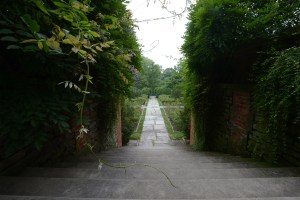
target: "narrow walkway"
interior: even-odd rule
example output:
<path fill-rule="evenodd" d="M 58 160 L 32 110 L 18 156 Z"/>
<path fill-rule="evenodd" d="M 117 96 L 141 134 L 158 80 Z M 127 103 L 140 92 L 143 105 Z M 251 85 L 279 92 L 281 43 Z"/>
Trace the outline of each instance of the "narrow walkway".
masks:
<path fill-rule="evenodd" d="M 148 147 L 167 146 L 170 141 L 170 140 L 164 121 L 162 116 L 157 98 L 153 96 L 150 97 L 150 98 L 147 106 L 145 120 L 143 125 L 143 129 L 140 141 L 140 145 L 138 146 L 144 147 Z"/>

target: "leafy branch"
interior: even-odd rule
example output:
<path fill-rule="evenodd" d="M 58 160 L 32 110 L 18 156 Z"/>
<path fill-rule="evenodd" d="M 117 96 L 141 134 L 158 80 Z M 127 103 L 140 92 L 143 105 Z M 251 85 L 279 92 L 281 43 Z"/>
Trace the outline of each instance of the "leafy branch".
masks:
<path fill-rule="evenodd" d="M 55 80 L 62 78 L 67 81 L 60 82 L 59 85 L 64 85 L 66 89 L 74 89 L 81 94 L 81 101 L 76 104 L 79 113 L 80 125 L 79 133 L 76 140 L 83 139 L 87 139 L 89 131 L 83 120 L 88 94 L 95 91 L 111 97 L 125 95 L 133 79 L 133 75 L 138 68 L 140 52 L 137 40 L 133 33 L 133 23 L 122 1 L 111 1 L 107 2 L 99 1 L 71 1 L 67 2 L 58 0 L 28 0 L 24 2 L 13 1 L 13 5 L 7 4 L 5 8 L 0 8 L 1 19 L 0 40 L 6 45 L 8 50 L 22 50 L 17 53 L 27 52 L 30 55 L 40 55 L 45 60 L 36 65 L 30 66 L 32 71 L 36 70 L 37 66 L 47 64 L 51 61 L 51 68 L 57 68 L 66 71 L 67 75 L 58 73 L 54 74 Z M 35 141 L 26 141 L 26 145 L 32 142 L 40 150 L 47 139 L 46 134 L 34 135 L 34 134 L 40 133 L 40 127 L 47 129 L 53 124 L 48 124 L 47 118 L 41 108 L 41 112 L 29 112 L 30 115 L 38 115 L 37 119 L 41 121 L 37 126 L 35 121 L 29 121 L 36 116 L 18 116 L 20 118 L 26 118 L 21 126 L 30 125 L 26 133 L 33 135 L 32 137 Z M 52 115 L 51 119 L 62 131 L 69 130 L 68 117 L 59 115 L 60 121 L 54 117 L 58 115 Z M 30 137 L 18 136 L 14 133 L 23 134 L 23 131 L 15 130 L 12 135 L 9 135 L 11 131 L 8 128 L 5 134 L 10 136 L 12 140 L 11 146 L 16 145 L 13 142 L 25 140 Z M 79 82 L 84 80 L 84 83 L 78 84 L 71 81 L 72 74 L 76 74 L 75 77 L 79 75 Z M 144 164 L 143 166 L 155 169 L 163 174 L 170 180 L 163 171 L 149 165 Z M 48 112 L 52 114 L 56 110 L 65 114 L 63 109 L 54 108 Z M 89 142 L 84 143 L 94 155 L 95 154 Z M 115 167 L 99 158 L 99 165 L 104 162 L 106 166 Z M 45 71 L 39 79 L 44 83 Z M 35 127 L 36 133 L 32 133 L 30 128 Z M 107 86 L 107 83 L 115 83 L 111 86 Z M 95 72 L 96 76 L 93 77 L 91 71 Z M 65 93 L 59 93 L 63 96 L 67 96 Z M 94 81 L 94 88 L 90 88 Z M 38 109 L 38 106 L 31 106 L 34 108 Z M 48 92 L 44 87 L 44 93 Z M 15 116 L 8 118 L 13 120 Z M 54 129 L 50 133 L 58 131 Z M 113 40 L 118 40 L 118 44 Z M 108 77 L 104 72 L 108 72 Z M 52 80 L 57 86 L 57 82 Z M 22 66 L 26 69 L 27 65 Z M 42 99 L 40 96 L 35 98 Z M 101 13 L 110 13 L 105 15 Z M 102 95 L 93 95 L 98 97 Z"/>

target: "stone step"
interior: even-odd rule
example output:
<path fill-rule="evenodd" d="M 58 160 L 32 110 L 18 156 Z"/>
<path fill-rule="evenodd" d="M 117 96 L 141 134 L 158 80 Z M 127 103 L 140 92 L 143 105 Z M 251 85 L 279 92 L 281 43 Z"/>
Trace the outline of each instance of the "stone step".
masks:
<path fill-rule="evenodd" d="M 213 152 L 201 152 L 192 150 L 189 146 L 184 149 L 177 148 L 167 149 L 163 149 L 159 147 L 151 148 L 127 147 L 125 148 L 121 148 L 119 151 L 118 149 L 107 151 L 102 152 L 96 154 L 105 157 L 150 157 L 150 158 L 154 157 L 158 157 L 177 158 L 175 159 L 181 158 L 185 159 L 186 158 L 195 158 L 193 159 L 202 158 L 209 158 L 213 157 L 220 158 L 234 158 L 232 159 L 242 158 L 239 156 L 234 156 L 232 155 Z M 82 156 L 85 156 L 91 157 L 91 156 L 90 152 L 86 154 Z"/>
<path fill-rule="evenodd" d="M 206 162 L 208 163 L 203 162 L 203 163 L 199 162 L 195 163 L 196 162 L 188 162 L 184 163 L 180 162 L 174 163 L 175 162 L 167 163 L 169 162 L 157 163 L 146 163 L 144 162 L 139 164 L 149 164 L 154 167 L 156 167 L 162 170 L 173 169 L 185 169 L 189 170 L 204 169 L 220 169 L 241 168 L 264 168 L 269 167 L 263 163 L 251 162 L 229 162 L 225 163 L 225 162 L 220 163 L 216 162 Z M 62 168 L 80 168 L 97 169 L 98 165 L 97 161 L 92 161 L 88 162 L 88 161 L 83 162 L 75 161 L 68 161 L 70 162 L 65 162 L 52 164 L 47 166 L 47 167 Z M 124 163 L 118 162 L 111 162 L 110 164 L 117 166 L 120 165 L 131 165 L 135 163 L 133 162 L 122 162 Z"/>
<path fill-rule="evenodd" d="M 20 176 L 32 177 L 43 177 L 66 178 L 80 178 L 103 179 L 134 179 L 138 180 L 155 179 L 163 179 L 165 178 L 162 173 L 154 169 L 148 167 L 140 166 L 135 166 L 125 169 L 127 170 L 104 167 L 100 171 L 97 169 L 67 168 L 29 168 L 24 171 Z M 258 178 L 281 177 L 300 177 L 300 168 L 240 168 L 236 169 L 169 169 L 165 169 L 163 172 L 167 174 L 169 178 L 173 180 L 178 179 L 195 180 L 204 179 L 228 179 L 251 178 Z"/>
<path fill-rule="evenodd" d="M 10 195 L 62 197 L 98 198 L 127 199 L 201 199 L 239 198 L 268 197 L 296 197 L 300 198 L 300 177 L 276 178 L 258 178 L 236 179 L 211 179 L 189 180 L 172 180 L 177 188 L 172 187 L 167 180 L 107 180 L 69 178 L 44 178 L 38 177 L 34 178 L 30 177 L 0 177 L 0 195 Z"/>
<path fill-rule="evenodd" d="M 101 155 L 98 157 L 108 162 L 112 162 L 114 163 L 118 162 L 123 163 L 123 162 L 136 163 L 134 162 L 141 163 L 184 163 L 188 162 L 199 163 L 222 163 L 237 162 L 248 161 L 247 159 L 243 159 L 239 157 L 212 157 L 214 156 L 206 157 L 179 157 L 159 156 L 123 156 L 125 157 L 117 156 L 103 156 Z M 77 158 L 78 161 L 89 162 L 97 161 L 97 158 L 91 155 L 90 156 L 86 156 Z"/>
<path fill-rule="evenodd" d="M 194 153 L 182 151 L 176 152 L 154 151 L 149 150 L 144 152 L 135 152 L 133 153 L 125 152 L 121 154 L 112 152 L 107 153 L 103 153 L 97 154 L 98 157 L 109 162 L 118 163 L 116 162 L 123 163 L 125 162 L 130 163 L 136 163 L 134 162 L 143 163 L 178 163 L 182 162 L 185 163 L 189 162 L 198 163 L 209 163 L 214 162 L 218 163 L 239 162 L 253 162 L 250 159 L 242 158 L 239 156 L 234 156 L 225 154 L 221 154 L 208 152 L 202 153 L 204 152 L 194 152 Z M 88 153 L 81 156 L 80 157 L 70 158 L 69 161 L 74 161 L 93 162 L 98 160 L 94 155 Z"/>
<path fill-rule="evenodd" d="M 212 152 L 202 152 L 183 150 L 179 150 L 181 151 L 175 150 L 156 150 L 156 148 L 151 148 L 153 149 L 142 150 L 142 149 L 138 151 L 108 151 L 97 153 L 97 155 L 108 156 L 112 156 L 121 157 L 126 156 L 130 157 L 137 156 L 156 157 L 161 156 L 180 157 L 194 158 L 209 157 L 241 157 L 239 156 L 235 156 L 227 154 L 224 154 Z M 88 156 L 92 154 L 88 153 L 83 156 Z"/>
<path fill-rule="evenodd" d="M 14 196 L 0 195 L 0 199 L 3 200 L 105 200 L 103 199 L 105 198 L 82 198 L 64 197 L 54 197 L 36 196 Z M 177 199 L 180 200 L 299 200 L 299 197 L 266 197 L 264 198 L 228 198 L 210 199 Z M 106 198 L 105 199 L 106 200 L 115 200 L 117 199 Z M 154 199 L 157 200 L 172 200 L 170 199 Z M 122 199 L 125 200 L 138 200 L 136 199 Z M 153 199 L 147 199 L 150 200 L 155 200 Z"/>

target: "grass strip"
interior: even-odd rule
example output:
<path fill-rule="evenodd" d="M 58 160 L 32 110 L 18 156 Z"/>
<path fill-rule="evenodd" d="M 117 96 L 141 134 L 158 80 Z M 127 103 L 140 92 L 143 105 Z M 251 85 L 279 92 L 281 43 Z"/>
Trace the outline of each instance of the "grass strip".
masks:
<path fill-rule="evenodd" d="M 164 108 L 161 107 L 160 109 L 166 126 L 167 130 L 169 134 L 170 139 L 173 140 L 182 140 L 184 138 L 184 134 L 182 132 L 178 131 L 174 131 L 173 127 L 166 112 Z M 160 102 L 159 102 L 160 104 L 162 103 Z"/>
<path fill-rule="evenodd" d="M 143 110 L 140 117 L 138 126 L 135 132 L 130 135 L 130 140 L 140 140 L 141 134 L 142 134 L 143 126 L 145 119 L 146 111 L 147 107 L 145 107 L 147 106 L 143 107 Z M 146 105 L 148 104 L 148 100 L 147 99 Z"/>

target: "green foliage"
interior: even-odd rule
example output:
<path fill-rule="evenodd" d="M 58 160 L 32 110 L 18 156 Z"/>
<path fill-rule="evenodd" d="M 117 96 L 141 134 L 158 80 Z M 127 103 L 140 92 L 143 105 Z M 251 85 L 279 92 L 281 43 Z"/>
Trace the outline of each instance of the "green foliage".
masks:
<path fill-rule="evenodd" d="M 166 128 L 170 138 L 173 139 L 174 139 L 174 131 L 171 123 L 170 122 L 168 117 L 164 109 L 162 108 L 160 108 L 165 124 Z"/>
<path fill-rule="evenodd" d="M 203 77 L 200 76 L 191 69 L 189 69 L 187 64 L 188 63 L 184 62 L 184 78 L 185 82 L 184 89 L 184 103 L 187 115 L 189 116 L 183 116 L 183 121 L 190 120 L 187 118 L 192 116 L 194 121 L 194 129 L 195 139 L 194 148 L 200 150 L 206 148 L 205 145 L 206 136 L 208 133 L 205 125 L 206 121 L 205 117 L 209 111 L 210 107 L 209 94 L 210 89 L 210 85 L 208 84 L 208 80 L 205 76 Z M 188 130 L 190 129 L 185 129 Z"/>
<path fill-rule="evenodd" d="M 134 131 L 135 125 L 138 120 L 138 118 L 134 115 L 135 110 L 133 106 L 132 102 L 126 99 L 123 104 L 122 109 L 122 141 L 123 145 L 127 144 L 129 142 L 130 136 Z"/>
<path fill-rule="evenodd" d="M 9 101 L 20 101 L 18 102 L 13 102 L 15 107 L 3 107 L 4 111 L 1 114 L 1 119 L 3 119 L 0 126 L 1 132 L 0 138 L 5 141 L 4 146 L 6 157 L 17 151 L 32 144 L 36 149 L 41 150 L 42 146 L 49 138 L 49 134 L 52 134 L 53 128 L 56 133 L 71 133 L 71 128 L 68 122 L 72 116 L 65 115 L 66 112 L 71 114 L 69 103 L 71 102 L 59 100 L 58 98 L 54 99 L 43 99 L 35 97 L 22 96 L 22 101 L 16 99 L 10 98 Z M 1 102 L 2 104 L 4 99 L 7 100 L 5 97 Z"/>
<path fill-rule="evenodd" d="M 149 96 L 154 95 L 158 95 L 158 91 L 157 90 L 161 82 L 161 66 L 158 65 L 154 63 L 151 59 L 144 57 L 142 59 L 141 65 L 141 69 L 137 75 L 136 79 L 136 83 L 132 89 L 132 94 L 136 97 L 143 95 L 147 95 Z"/>
<path fill-rule="evenodd" d="M 10 138 L 9 134 L 16 134 L 19 141 L 24 139 L 23 135 L 33 135 L 25 137 L 31 140 L 27 145 L 34 144 L 38 149 L 44 144 L 46 139 L 40 139 L 34 136 L 43 131 L 42 138 L 47 138 L 51 132 L 66 131 L 71 127 L 67 127 L 70 114 L 76 109 L 74 100 L 79 101 L 78 97 L 82 95 L 82 101 L 76 104 L 82 116 L 85 112 L 86 95 L 89 94 L 87 102 L 102 102 L 107 103 L 93 109 L 97 112 L 103 111 L 98 107 L 104 106 L 107 112 L 116 113 L 117 105 L 119 100 L 118 96 L 124 96 L 129 94 L 129 88 L 134 80 L 134 72 L 139 68 L 140 60 L 140 50 L 133 29 L 134 25 L 129 12 L 123 2 L 118 0 L 106 1 L 71 1 L 47 0 L 43 2 L 39 0 L 13 1 L 4 0 L 0 4 L 0 18 L 1 27 L 0 31 L 1 49 L 1 62 L 3 66 L 0 74 L 4 73 L 12 79 L 1 79 L 1 93 L 12 98 L 4 103 L 5 113 L 8 119 L 17 116 L 23 120 L 16 126 L 12 123 L 7 124 L 1 123 L 1 128 L 10 129 L 10 132 L 1 130 L 2 139 Z M 17 91 L 22 91 L 23 86 L 29 94 L 39 94 L 27 98 L 29 107 L 25 112 L 34 113 L 41 118 L 32 119 L 40 122 L 36 125 L 35 121 L 29 126 L 31 119 L 25 119 L 21 112 L 7 112 L 16 102 L 12 99 L 19 99 L 23 96 Z M 41 100 L 52 103 L 58 107 L 52 106 L 36 108 Z M 116 118 L 113 113 L 110 118 L 106 118 L 107 126 Z M 8 146 L 17 146 L 13 141 L 7 141 L 7 149 L 13 149 Z M 47 108 L 51 114 L 50 118 L 44 117 L 43 112 L 48 113 Z M 64 104 L 65 108 L 73 107 L 68 112 L 61 109 Z M 66 99 L 70 99 L 68 106 L 63 103 Z M 24 145 L 18 145 L 15 149 L 22 148 Z M 71 91 L 62 90 L 64 86 Z M 57 118 L 58 122 L 51 119 Z M 106 98 L 111 99 L 109 103 Z M 19 82 L 24 84 L 16 84 Z M 37 126 L 35 130 L 33 126 Z"/>
<path fill-rule="evenodd" d="M 189 17 L 189 21 L 185 35 L 185 42 L 182 49 L 186 57 L 189 68 L 204 76 L 209 74 L 214 66 L 220 70 L 220 62 L 227 67 L 231 64 L 228 59 L 237 51 L 243 47 L 258 45 L 270 45 L 270 43 L 276 43 L 280 37 L 282 38 L 288 35 L 299 34 L 298 26 L 300 22 L 299 11 L 300 3 L 296 1 L 289 1 L 279 0 L 281 1 L 270 0 L 261 2 L 259 1 L 255 2 L 248 0 L 243 1 L 233 0 L 203 0 L 196 3 L 191 9 Z"/>
<path fill-rule="evenodd" d="M 184 38 L 185 40 L 182 49 L 185 56 L 184 66 L 185 80 L 185 98 L 186 106 L 191 109 L 195 122 L 195 134 L 196 145 L 201 148 L 205 147 L 205 136 L 212 127 L 207 127 L 207 121 L 209 117 L 213 115 L 210 110 L 210 102 L 211 89 L 218 83 L 238 84 L 245 83 L 251 83 L 250 74 L 251 65 L 257 61 L 257 53 L 262 51 L 266 52 L 260 59 L 268 59 L 272 50 L 279 51 L 291 47 L 299 41 L 299 31 L 300 17 L 299 12 L 300 2 L 280 0 L 254 1 L 246 0 L 242 1 L 234 0 L 204 0 L 197 1 L 195 5 L 190 8 L 189 20 Z M 265 109 L 268 114 L 264 114 L 267 126 L 265 132 L 259 137 L 265 137 L 260 144 L 255 147 L 257 154 L 263 154 L 271 160 L 277 157 L 279 149 L 284 151 L 284 145 L 278 143 L 280 135 L 275 136 L 272 132 L 284 132 L 284 128 L 289 116 L 284 110 L 290 110 L 290 103 L 291 95 L 297 95 L 292 92 L 294 87 L 290 86 L 282 87 L 279 94 L 276 93 L 278 88 L 274 84 L 276 76 L 282 76 L 281 71 L 291 70 L 284 76 L 289 76 L 297 71 L 294 67 L 286 67 L 286 69 L 278 69 L 275 76 L 275 71 L 269 75 L 274 74 L 273 78 L 262 76 L 258 77 L 256 95 L 255 101 L 257 101 L 261 109 Z M 275 147 L 272 149 L 272 143 L 277 140 Z M 262 90 L 260 87 L 261 83 L 266 85 Z M 280 114 L 279 110 L 284 111 L 285 114 Z M 265 142 L 271 144 L 264 147 Z M 290 94 L 285 97 L 283 99 L 283 94 Z M 283 79 L 277 80 L 281 84 Z M 267 153 L 267 151 L 273 151 L 273 153 Z M 246 76 L 240 73 L 245 72 Z M 288 105 L 281 105 L 286 102 Z M 277 138 L 271 140 L 272 137 Z M 269 137 L 270 134 L 274 136 Z"/>
<path fill-rule="evenodd" d="M 142 96 L 134 99 L 125 99 L 123 103 L 122 110 L 122 141 L 124 145 L 128 143 L 130 139 L 135 140 L 139 140 L 142 130 L 145 114 L 145 109 L 144 107 L 147 103 L 148 97 L 145 95 Z"/>
<path fill-rule="evenodd" d="M 170 96 L 172 95 L 168 95 L 164 94 L 163 95 L 159 95 L 158 99 L 163 106 L 182 106 L 182 99 L 180 98 L 174 98 Z"/>
<path fill-rule="evenodd" d="M 132 134 L 131 133 L 130 138 L 132 140 L 140 140 L 140 138 L 141 134 L 137 132 L 136 132 Z"/>
<path fill-rule="evenodd" d="M 199 79 L 199 80 L 191 79 L 190 82 L 191 85 L 187 85 L 188 88 L 187 91 L 189 90 L 192 92 L 188 95 L 186 95 L 186 98 L 188 102 L 187 104 L 190 105 L 191 112 L 194 122 L 194 131 L 195 137 L 194 148 L 198 150 L 202 150 L 206 148 L 205 144 L 206 140 L 206 135 L 208 134 L 206 126 L 207 115 L 208 115 L 210 109 L 209 92 L 209 88 L 208 84 L 206 80 Z M 191 74 L 190 77 L 192 76 Z"/>
<path fill-rule="evenodd" d="M 263 68 L 260 76 L 258 76 L 255 91 L 255 106 L 256 110 L 260 115 L 259 125 L 262 129 L 261 133 L 254 135 L 253 152 L 254 156 L 263 158 L 271 162 L 278 162 L 285 152 L 286 148 L 287 127 L 290 120 L 294 123 L 298 123 L 300 119 L 300 48 L 294 47 L 277 53 L 277 55 L 269 59 L 263 64 Z"/>
<path fill-rule="evenodd" d="M 202 1 L 198 1 L 191 11 L 189 17 L 190 22 L 188 23 L 185 35 L 185 42 L 182 48 L 186 56 L 189 68 L 197 71 L 197 72 L 205 75 L 209 72 L 209 68 L 217 57 L 234 48 L 234 45 L 239 44 L 241 38 L 245 37 L 242 26 L 240 22 L 244 21 L 245 15 L 242 9 L 244 8 L 243 4 L 235 0 L 206 0 Z"/>
<path fill-rule="evenodd" d="M 168 68 L 163 70 L 160 66 L 156 64 L 151 60 L 143 56 L 142 67 L 138 74 L 137 80 L 135 84 L 131 89 L 132 96 L 137 97 L 143 94 L 148 96 L 155 95 L 153 96 L 166 95 L 170 95 L 175 98 L 179 98 L 182 97 L 183 79 L 183 73 L 180 64 L 174 68 Z"/>
<path fill-rule="evenodd" d="M 176 140 L 184 138 L 186 139 L 189 138 L 190 128 L 190 122 L 189 124 L 190 117 L 190 113 L 187 109 L 182 106 L 182 99 L 176 99 L 172 98 L 168 95 L 160 95 L 158 98 L 160 105 L 162 105 L 161 111 L 164 118 L 165 123 L 171 139 Z"/>
<path fill-rule="evenodd" d="M 168 68 L 164 70 L 163 69 L 162 75 L 161 86 L 158 88 L 159 94 L 171 95 L 174 98 L 178 98 L 182 97 L 183 81 L 183 73 L 180 64 L 174 68 Z"/>

